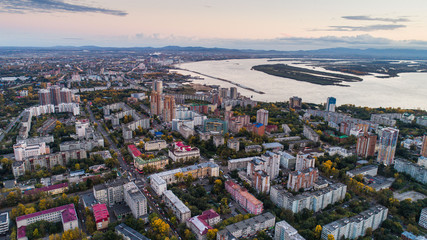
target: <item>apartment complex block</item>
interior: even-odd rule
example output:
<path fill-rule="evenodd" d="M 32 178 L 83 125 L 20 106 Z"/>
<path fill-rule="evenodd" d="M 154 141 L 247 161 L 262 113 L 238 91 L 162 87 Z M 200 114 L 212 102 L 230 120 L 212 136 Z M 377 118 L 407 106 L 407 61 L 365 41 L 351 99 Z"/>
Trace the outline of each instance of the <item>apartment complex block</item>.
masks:
<path fill-rule="evenodd" d="M 285 221 L 280 221 L 282 222 L 277 222 L 275 226 L 275 231 L 274 240 L 305 240 L 298 232 L 295 228 L 293 228 L 290 224 Z"/>
<path fill-rule="evenodd" d="M 145 151 L 149 151 L 160 150 L 166 148 L 167 148 L 167 144 L 165 140 L 152 140 L 154 141 L 149 141 L 144 144 Z"/>
<path fill-rule="evenodd" d="M 377 162 L 382 163 L 385 165 L 390 165 L 394 164 L 394 157 L 396 149 L 399 131 L 400 130 L 393 128 L 389 127 L 380 130 L 379 139 L 379 148 L 378 153 Z"/>
<path fill-rule="evenodd" d="M 128 181 L 125 179 L 121 178 L 113 181 L 98 185 L 93 186 L 93 193 L 95 197 L 95 198 L 99 203 L 108 204 L 110 207 L 118 203 L 120 203 L 124 201 L 124 186 Z"/>
<path fill-rule="evenodd" d="M 346 172 L 347 175 L 352 178 L 360 174 L 364 176 L 366 175 L 375 176 L 377 175 L 378 167 L 379 166 L 373 165 L 366 165 L 368 166 L 363 166 L 359 168 L 354 169 Z"/>
<path fill-rule="evenodd" d="M 270 192 L 270 198 L 275 205 L 282 208 L 288 209 L 295 213 L 299 212 L 306 208 L 307 209 L 312 210 L 316 212 L 325 208 L 330 204 L 333 204 L 344 199 L 346 194 L 347 186 L 341 183 L 335 183 L 316 191 L 305 192 L 301 194 L 295 196 L 286 190 L 283 186 L 277 185 L 271 187 Z"/>
<path fill-rule="evenodd" d="M 33 144 L 27 144 L 24 142 L 19 142 L 13 146 L 15 159 L 17 161 L 22 161 L 26 158 L 36 156 L 48 154 L 50 153 L 50 149 L 48 145 L 44 142 Z"/>
<path fill-rule="evenodd" d="M 134 182 L 129 182 L 124 185 L 124 200 L 126 203 L 130 208 L 133 216 L 137 219 L 146 217 L 148 211 L 147 210 L 147 199 L 139 189 Z"/>
<path fill-rule="evenodd" d="M 263 211 L 263 203 L 251 194 L 244 188 L 240 186 L 234 182 L 230 180 L 226 181 L 225 186 L 226 190 L 231 194 L 233 199 L 237 202 L 245 209 L 249 212 L 256 215 L 261 214 Z"/>
<path fill-rule="evenodd" d="M 427 208 L 423 208 L 420 214 L 419 225 L 426 229 L 427 229 Z"/>
<path fill-rule="evenodd" d="M 163 195 L 162 198 L 165 203 L 167 207 L 171 209 L 173 213 L 177 218 L 177 220 L 181 223 L 185 223 L 191 216 L 191 212 L 189 208 L 170 190 L 166 190 Z"/>
<path fill-rule="evenodd" d="M 297 191 L 302 188 L 307 189 L 313 187 L 315 182 L 318 180 L 318 169 L 316 168 L 310 168 L 300 171 L 294 171 L 289 173 L 288 183 L 287 184 L 287 188 L 293 190 L 293 191 Z"/>
<path fill-rule="evenodd" d="M 259 109 L 257 112 L 256 121 L 257 122 L 262 124 L 266 126 L 268 125 L 268 116 L 269 112 L 267 110 L 263 109 Z"/>
<path fill-rule="evenodd" d="M 305 154 L 301 152 L 297 154 L 295 165 L 295 170 L 297 171 L 301 171 L 310 168 L 314 168 L 315 166 L 315 159 L 314 155 L 309 154 Z"/>
<path fill-rule="evenodd" d="M 149 239 L 137 231 L 131 228 L 125 224 L 123 222 L 115 227 L 115 230 L 116 234 L 117 234 L 125 240 L 151 240 Z"/>
<path fill-rule="evenodd" d="M 168 155 L 174 162 L 181 161 L 185 161 L 200 158 L 200 151 L 197 147 L 193 147 L 186 145 L 185 145 L 181 142 L 175 142 L 172 150 L 169 150 L 169 154 Z"/>
<path fill-rule="evenodd" d="M 370 156 L 374 156 L 375 152 L 376 143 L 377 141 L 377 137 L 375 134 L 367 132 L 364 132 L 363 135 L 358 137 L 357 140 L 356 151 L 357 155 L 362 157 L 366 158 Z"/>
<path fill-rule="evenodd" d="M 351 239 L 355 239 L 360 236 L 364 236 L 367 228 L 371 228 L 375 231 L 381 224 L 381 223 L 387 219 L 388 209 L 380 205 L 376 205 L 368 210 L 364 211 L 357 215 L 349 218 L 345 218 L 328 224 L 322 227 L 321 239 L 328 240 L 328 235 L 332 235 L 336 239 L 341 239 L 342 237 Z"/>
<path fill-rule="evenodd" d="M 216 163 L 206 162 L 205 163 L 201 163 L 197 165 L 194 165 L 182 168 L 175 169 L 154 174 L 150 176 L 150 185 L 157 195 L 161 196 L 167 188 L 167 184 L 175 183 L 182 180 L 178 178 L 178 173 L 182 173 L 183 177 L 187 176 L 187 175 L 191 174 L 193 178 L 214 177 L 219 176 L 219 167 Z"/>
<path fill-rule="evenodd" d="M 96 225 L 96 229 L 99 231 L 107 228 L 110 221 L 110 215 L 108 211 L 107 206 L 104 204 L 97 204 L 92 206 L 93 214 L 94 214 L 94 218 Z"/>
<path fill-rule="evenodd" d="M 26 215 L 17 217 L 16 219 L 17 231 L 17 240 L 27 240 L 26 233 L 26 226 L 41 220 L 44 220 L 55 223 L 58 222 L 62 222 L 64 231 L 70 230 L 78 227 L 78 219 L 74 204 L 70 204 L 58 207 L 49 209 L 42 211 Z"/>
<path fill-rule="evenodd" d="M 417 181 L 418 181 L 424 184 L 427 183 L 427 168 L 403 159 L 396 159 L 395 162 L 394 167 L 398 172 L 402 172 L 407 174 L 409 175 Z"/>
<path fill-rule="evenodd" d="M 246 220 L 229 225 L 224 229 L 217 233 L 217 240 L 231 240 L 238 239 L 244 237 L 248 237 L 252 236 L 258 232 L 262 230 L 273 228 L 275 225 L 275 216 L 269 212 L 262 214 Z"/>
<path fill-rule="evenodd" d="M 144 167 L 147 167 L 157 169 L 163 169 L 168 163 L 168 157 L 164 156 L 160 156 L 160 157 L 145 160 L 140 157 L 136 157 L 134 160 L 134 165 L 138 170 L 142 171 Z"/>

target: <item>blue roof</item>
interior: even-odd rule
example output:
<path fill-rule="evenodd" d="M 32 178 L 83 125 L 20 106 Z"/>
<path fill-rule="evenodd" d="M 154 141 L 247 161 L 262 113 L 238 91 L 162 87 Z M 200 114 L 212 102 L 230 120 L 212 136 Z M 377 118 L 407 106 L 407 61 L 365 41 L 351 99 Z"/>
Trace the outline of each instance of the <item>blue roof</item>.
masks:
<path fill-rule="evenodd" d="M 405 231 L 405 232 L 402 233 L 402 235 L 409 239 L 415 239 L 416 237 L 413 233 Z"/>
<path fill-rule="evenodd" d="M 159 131 L 160 132 L 155 132 L 155 136 L 159 136 L 163 135 L 163 133 Z"/>
<path fill-rule="evenodd" d="M 260 127 L 264 125 L 261 123 L 254 123 L 255 127 L 259 128 Z"/>

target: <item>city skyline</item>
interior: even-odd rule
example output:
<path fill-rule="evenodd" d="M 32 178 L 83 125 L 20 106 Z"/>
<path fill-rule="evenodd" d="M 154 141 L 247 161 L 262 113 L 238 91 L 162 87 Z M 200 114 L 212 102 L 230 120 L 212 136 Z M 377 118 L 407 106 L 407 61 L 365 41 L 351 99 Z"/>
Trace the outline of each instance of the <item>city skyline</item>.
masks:
<path fill-rule="evenodd" d="M 245 1 L 237 0 L 232 2 L 220 1 L 173 1 L 169 0 L 158 2 L 129 0 L 117 2 L 112 0 L 76 1 L 47 0 L 43 1 L 29 0 L 6 1 L 0 2 L 0 33 L 3 37 L 0 41 L 0 46 L 78 46 L 93 45 L 107 47 L 159 47 L 172 45 L 185 46 L 219 47 L 240 49 L 285 50 L 302 50 L 335 47 L 345 47 L 364 48 L 375 47 L 427 49 L 427 35 L 423 29 L 427 21 L 422 11 L 427 7 L 426 1 L 414 0 L 410 4 L 399 1 L 390 1 L 380 0 L 373 2 L 364 1 L 344 2 L 336 0 L 295 2 L 281 1 Z"/>

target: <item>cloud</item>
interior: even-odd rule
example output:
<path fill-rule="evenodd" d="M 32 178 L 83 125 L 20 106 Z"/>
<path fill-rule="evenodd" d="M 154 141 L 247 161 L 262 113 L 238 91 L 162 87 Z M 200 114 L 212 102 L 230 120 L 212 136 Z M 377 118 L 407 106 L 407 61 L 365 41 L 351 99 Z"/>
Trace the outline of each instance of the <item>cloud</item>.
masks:
<path fill-rule="evenodd" d="M 404 17 L 394 18 L 388 18 L 372 17 L 365 15 L 359 15 L 357 16 L 343 16 L 341 17 L 348 20 L 352 20 L 371 21 L 379 21 L 396 23 L 399 22 L 407 22 L 411 21 L 409 19 Z"/>
<path fill-rule="evenodd" d="M 328 26 L 331 28 L 322 30 L 323 31 L 361 31 L 366 32 L 382 30 L 393 30 L 406 27 L 406 25 L 388 24 L 378 24 L 376 25 L 356 26 Z"/>
<path fill-rule="evenodd" d="M 21 14 L 33 12 L 45 13 L 58 12 L 86 13 L 99 13 L 112 15 L 119 16 L 126 16 L 127 12 L 119 10 L 115 10 L 98 7 L 76 4 L 67 2 L 63 0 L 0 0 L 0 12 L 17 13 L 21 13 Z"/>

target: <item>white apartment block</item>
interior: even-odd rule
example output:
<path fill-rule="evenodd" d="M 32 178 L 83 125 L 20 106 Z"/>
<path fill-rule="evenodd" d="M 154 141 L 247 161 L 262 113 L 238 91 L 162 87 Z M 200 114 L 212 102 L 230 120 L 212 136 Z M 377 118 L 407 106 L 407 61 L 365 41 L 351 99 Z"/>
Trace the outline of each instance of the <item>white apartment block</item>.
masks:
<path fill-rule="evenodd" d="M 426 229 L 427 229 L 427 208 L 423 208 L 420 214 L 419 225 Z"/>
<path fill-rule="evenodd" d="M 367 228 L 371 228 L 375 231 L 381 224 L 381 223 L 387 219 L 388 209 L 381 205 L 377 205 L 355 216 L 338 220 L 323 226 L 321 237 L 322 239 L 327 240 L 329 235 L 333 235 L 335 239 L 347 238 L 351 239 L 355 239 L 361 236 L 364 236 Z"/>
<path fill-rule="evenodd" d="M 34 144 L 18 143 L 13 146 L 14 150 L 15 160 L 18 161 L 22 161 L 26 158 L 36 156 L 42 155 L 49 154 L 50 150 L 49 146 L 48 146 L 43 142 L 41 143 Z"/>
<path fill-rule="evenodd" d="M 147 199 L 139 189 L 134 182 L 130 182 L 124 185 L 124 199 L 126 203 L 130 208 L 133 215 L 136 219 L 147 215 Z"/>
<path fill-rule="evenodd" d="M 313 155 L 309 154 L 303 154 L 299 153 L 296 158 L 295 171 L 301 171 L 310 168 L 314 168 L 315 164 L 315 159 Z"/>
<path fill-rule="evenodd" d="M 181 223 L 183 223 L 191 217 L 191 211 L 172 191 L 168 190 L 166 191 L 165 191 L 162 198 L 168 208 L 170 208 L 174 214 L 177 218 L 177 220 Z"/>

